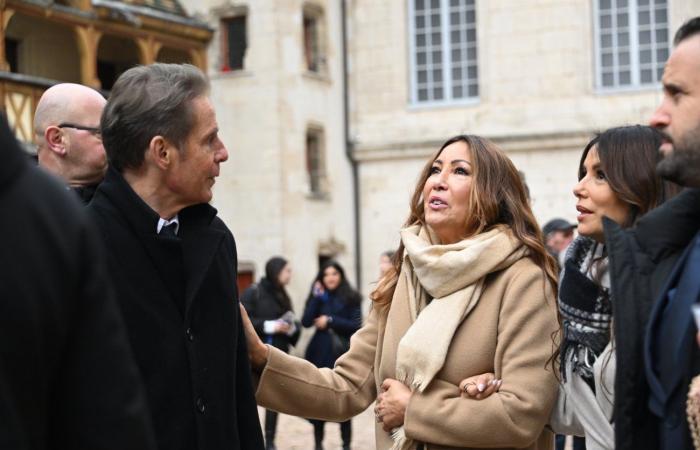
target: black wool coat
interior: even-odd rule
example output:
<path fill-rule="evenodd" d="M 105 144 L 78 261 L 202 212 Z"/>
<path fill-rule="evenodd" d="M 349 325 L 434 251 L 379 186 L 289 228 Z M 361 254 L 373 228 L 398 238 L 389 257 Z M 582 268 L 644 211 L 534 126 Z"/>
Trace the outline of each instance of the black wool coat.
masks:
<path fill-rule="evenodd" d="M 239 308 L 236 284 L 237 262 L 236 246 L 232 234 L 207 203 L 184 208 L 178 215 L 180 224 L 177 238 L 160 237 L 156 232 L 159 217 L 130 187 L 119 172 L 110 168 L 87 209 L 95 221 L 107 247 L 111 273 L 118 288 L 118 296 L 128 329 L 132 347 L 146 387 L 159 450 L 178 450 L 263 449 L 263 442 L 257 412 L 246 345 Z"/>
<path fill-rule="evenodd" d="M 361 297 L 354 291 L 347 297 L 326 291 L 323 295 L 318 296 L 310 294 L 307 300 L 302 318 L 303 326 L 309 328 L 314 326 L 314 320 L 321 315 L 327 315 L 330 320 L 325 330 L 316 329 L 306 349 L 305 358 L 318 367 L 332 368 L 339 355 L 334 353 L 332 337 L 329 330 L 344 338 L 348 343 L 351 336 L 362 326 Z"/>
<path fill-rule="evenodd" d="M 615 449 L 620 450 L 655 450 L 659 448 L 659 421 L 649 409 L 650 386 L 645 374 L 644 359 L 644 340 L 652 308 L 659 299 L 670 275 L 682 254 L 697 232 L 700 225 L 700 190 L 689 189 L 650 212 L 640 219 L 635 227 L 625 230 L 608 218 L 604 219 L 606 245 L 610 261 L 609 265 L 613 306 L 613 325 L 617 363 L 616 367 L 614 411 L 613 418 L 615 425 Z M 689 372 L 682 374 L 683 384 L 687 388 L 693 373 L 697 373 L 700 366 L 700 355 L 694 340 L 687 353 L 691 361 Z M 669 404 L 668 418 L 677 414 L 676 409 L 683 410 L 687 389 L 680 389 Z M 684 412 L 677 419 L 678 424 L 688 430 Z"/>
<path fill-rule="evenodd" d="M 19 148 L 4 118 L 0 115 L 0 275 L 0 419 L 0 449 L 153 450 L 155 446 L 145 394 L 132 354 L 122 319 L 107 272 L 104 250 L 79 201 L 63 184 L 34 166 Z"/>
<path fill-rule="evenodd" d="M 268 320 L 274 320 L 278 319 L 289 310 L 282 302 L 278 296 L 272 283 L 265 278 L 262 278 L 259 283 L 252 285 L 241 294 L 241 300 L 259 337 L 265 342 L 287 353 L 289 352 L 290 347 L 296 344 L 300 335 L 301 329 L 301 324 L 298 320 L 296 324 L 297 329 L 291 336 L 284 333 L 266 334 L 264 331 L 264 322 Z"/>

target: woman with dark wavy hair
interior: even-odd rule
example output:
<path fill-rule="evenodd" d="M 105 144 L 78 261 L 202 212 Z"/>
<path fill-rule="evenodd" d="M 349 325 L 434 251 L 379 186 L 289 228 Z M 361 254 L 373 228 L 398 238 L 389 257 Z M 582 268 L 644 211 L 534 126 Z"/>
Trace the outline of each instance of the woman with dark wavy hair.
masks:
<path fill-rule="evenodd" d="M 249 352 L 253 368 L 261 372 L 257 396 L 258 403 L 294 415 L 340 421 L 356 415 L 375 402 L 377 450 L 497 448 L 551 449 L 553 441 L 552 434 L 544 428 L 557 395 L 557 380 L 548 364 L 552 349 L 551 335 L 558 329 L 556 310 L 556 264 L 544 247 L 542 234 L 532 213 L 520 175 L 506 154 L 487 139 L 465 134 L 448 140 L 427 162 L 416 185 L 393 266 L 378 283 L 371 296 L 373 304 L 365 325 L 352 337 L 349 351 L 338 359 L 333 369 L 321 368 L 262 344 L 247 323 Z M 462 378 L 491 371 L 504 380 L 499 390 L 480 402 L 464 397 L 458 385 Z M 499 383 L 492 383 L 486 390 L 493 390 Z"/>
<path fill-rule="evenodd" d="M 583 151 L 578 170 L 578 181 L 573 190 L 577 203 L 579 236 L 569 245 L 560 282 L 559 305 L 563 328 L 559 359 L 562 383 L 557 404 L 552 415 L 551 424 L 555 432 L 586 437 L 586 448 L 590 450 L 614 449 L 614 406 L 616 355 L 613 334 L 615 327 L 623 321 L 635 320 L 644 305 L 635 306 L 639 311 L 631 311 L 615 303 L 611 288 L 615 281 L 610 277 L 602 218 L 607 217 L 624 228 L 634 225 L 640 217 L 678 192 L 677 186 L 663 180 L 656 175 L 656 166 L 661 157 L 658 150 L 662 140 L 661 134 L 649 127 L 638 125 L 608 129 L 591 140 Z"/>
<path fill-rule="evenodd" d="M 579 235 L 568 248 L 559 287 L 559 310 L 562 321 L 562 337 L 558 357 L 561 381 L 557 403 L 552 413 L 550 424 L 556 433 L 586 437 L 585 447 L 589 450 L 614 450 L 614 394 L 616 386 L 616 349 L 612 338 L 615 327 L 621 328 L 632 322 L 633 327 L 640 316 L 648 313 L 648 305 L 625 305 L 616 303 L 612 293 L 616 281 L 610 277 L 603 225 L 605 216 L 625 228 L 633 226 L 640 217 L 678 192 L 678 186 L 664 181 L 655 174 L 656 166 L 661 157 L 658 150 L 663 137 L 651 127 L 637 125 L 608 129 L 590 141 L 583 151 L 578 169 L 578 181 L 573 190 L 577 203 Z"/>
<path fill-rule="evenodd" d="M 362 326 L 361 301 L 361 295 L 351 287 L 346 278 L 344 269 L 337 261 L 329 261 L 323 264 L 316 277 L 306 303 L 302 319 L 302 325 L 307 328 L 314 327 L 315 331 L 306 349 L 305 358 L 317 367 L 333 368 L 337 358 L 348 350 L 350 337 Z M 325 420 L 311 420 L 314 430 L 315 450 L 322 450 L 322 443 L 324 436 Z M 350 419 L 340 423 L 341 435 L 344 450 L 350 450 L 352 429 Z"/>

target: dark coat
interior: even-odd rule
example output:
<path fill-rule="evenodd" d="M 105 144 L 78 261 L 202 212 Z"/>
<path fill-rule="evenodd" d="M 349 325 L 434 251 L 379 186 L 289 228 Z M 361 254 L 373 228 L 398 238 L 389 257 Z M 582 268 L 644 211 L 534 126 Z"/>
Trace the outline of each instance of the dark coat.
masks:
<path fill-rule="evenodd" d="M 263 443 L 253 391 L 249 362 L 239 309 L 236 284 L 237 258 L 235 243 L 230 231 L 216 215 L 216 210 L 207 204 L 193 205 L 178 212 L 180 227 L 177 239 L 156 235 L 158 216 L 132 189 L 117 170 L 110 169 L 87 209 L 97 224 L 107 247 L 111 272 L 118 288 L 118 294 L 136 359 L 145 382 L 159 450 L 178 450 L 263 449 Z"/>
<path fill-rule="evenodd" d="M 614 407 L 615 441 L 617 450 L 659 449 L 659 421 L 649 410 L 650 387 L 644 368 L 644 339 L 652 307 L 665 292 L 665 284 L 683 252 L 698 230 L 700 222 L 700 190 L 687 190 L 645 215 L 634 228 L 624 230 L 608 218 L 604 220 L 606 244 L 610 263 L 611 290 L 613 302 L 613 324 L 617 362 L 615 382 L 615 403 Z M 669 415 L 683 404 L 686 391 L 678 393 L 675 403 L 669 403 Z M 687 353 L 696 364 L 698 360 L 697 345 L 691 345 Z M 683 383 L 687 387 L 692 373 L 697 371 L 689 371 L 683 375 Z M 680 419 L 683 426 L 687 430 L 683 405 Z"/>
<path fill-rule="evenodd" d="M 0 445 L 1 449 L 142 450 L 156 449 L 145 395 L 109 278 L 99 239 L 78 200 L 64 185 L 31 164 L 19 148 L 4 118 L 0 117 L 0 235 L 3 241 L 0 245 L 0 411 Z"/>
<path fill-rule="evenodd" d="M 311 294 L 307 300 L 302 320 L 303 327 L 314 327 L 314 319 L 322 315 L 327 315 L 330 319 L 327 329 L 322 330 L 316 329 L 314 334 L 306 349 L 305 358 L 318 367 L 333 367 L 338 356 L 333 351 L 332 338 L 328 330 L 329 329 L 341 336 L 348 339 L 362 326 L 360 294 L 353 293 L 353 298 L 343 298 L 327 291 L 323 295 L 317 296 Z"/>
<path fill-rule="evenodd" d="M 291 336 L 284 333 L 266 334 L 264 331 L 264 322 L 270 320 L 277 320 L 290 309 L 284 305 L 282 300 L 276 292 L 275 288 L 266 278 L 262 278 L 260 283 L 252 285 L 244 291 L 241 297 L 241 302 L 244 306 L 259 337 L 265 342 L 287 353 L 290 347 L 296 344 L 300 334 L 300 322 L 296 323 L 297 329 Z"/>

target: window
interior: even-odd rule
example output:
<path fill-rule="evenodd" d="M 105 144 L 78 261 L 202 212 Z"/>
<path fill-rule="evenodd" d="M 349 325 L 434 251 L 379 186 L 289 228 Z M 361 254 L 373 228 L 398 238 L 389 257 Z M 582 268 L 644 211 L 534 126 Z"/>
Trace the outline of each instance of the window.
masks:
<path fill-rule="evenodd" d="M 664 65 L 669 55 L 669 32 L 667 0 L 594 0 L 596 7 L 595 11 L 597 68 L 597 86 L 604 89 L 611 89 L 627 87 L 638 87 L 657 84 L 662 76 Z"/>
<path fill-rule="evenodd" d="M 447 103 L 461 100 L 478 98 L 479 93 L 478 80 L 476 22 L 475 0 L 409 0 L 409 34 L 411 65 L 411 103 Z"/>
<path fill-rule="evenodd" d="M 307 130 L 306 139 L 306 164 L 309 181 L 309 187 L 311 195 L 321 195 L 325 194 L 325 164 L 323 148 L 323 133 L 321 129 L 311 128 Z"/>
<path fill-rule="evenodd" d="M 305 66 L 308 71 L 317 73 L 323 70 L 325 61 L 323 49 L 322 32 L 322 12 L 316 8 L 310 7 L 305 7 L 303 15 L 303 39 Z"/>
<path fill-rule="evenodd" d="M 255 274 L 254 265 L 252 262 L 244 261 L 239 261 L 238 267 L 237 278 L 237 286 L 239 295 L 245 291 L 249 286 L 255 282 Z"/>
<path fill-rule="evenodd" d="M 244 67 L 244 60 L 247 47 L 246 28 L 246 15 L 240 15 L 238 16 L 222 19 L 221 24 L 221 58 L 222 62 L 221 71 L 242 70 Z"/>

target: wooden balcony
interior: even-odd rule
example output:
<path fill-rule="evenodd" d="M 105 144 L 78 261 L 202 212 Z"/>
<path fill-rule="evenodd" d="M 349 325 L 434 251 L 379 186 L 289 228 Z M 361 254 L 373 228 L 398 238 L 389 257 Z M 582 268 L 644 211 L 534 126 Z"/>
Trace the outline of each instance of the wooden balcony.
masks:
<path fill-rule="evenodd" d="M 6 115 L 10 124 L 18 139 L 29 146 L 33 146 L 33 119 L 37 103 L 44 91 L 57 82 L 53 80 L 21 74 L 0 71 L 0 96 L 2 100 L 0 106 Z"/>

